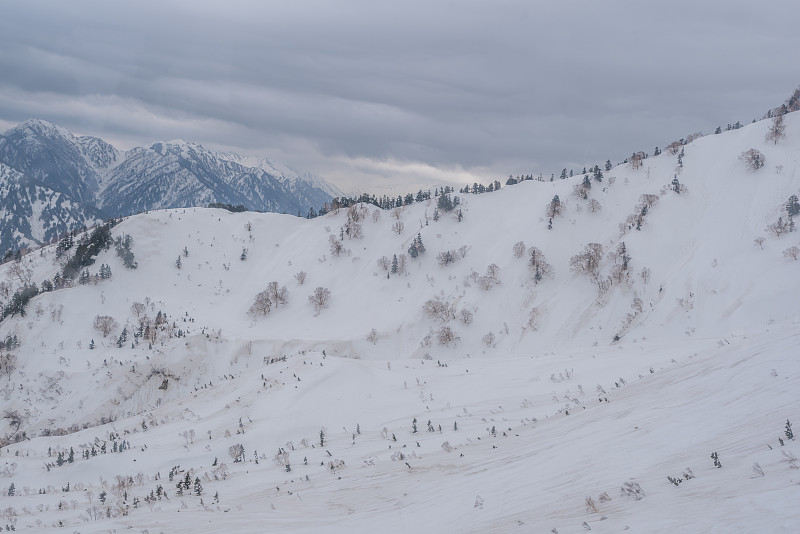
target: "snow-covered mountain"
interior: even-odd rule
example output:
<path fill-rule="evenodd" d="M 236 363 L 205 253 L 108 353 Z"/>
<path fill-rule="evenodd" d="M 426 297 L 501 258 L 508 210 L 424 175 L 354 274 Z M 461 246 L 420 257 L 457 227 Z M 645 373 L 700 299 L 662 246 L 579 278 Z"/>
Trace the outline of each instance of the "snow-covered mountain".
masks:
<path fill-rule="evenodd" d="M 554 182 L 526 181 L 491 193 L 461 195 L 456 210 L 438 210 L 436 198 L 387 212 L 362 204 L 310 220 L 272 213 L 238 213 L 200 208 L 160 210 L 127 218 L 109 230 L 124 254 L 124 236 L 131 236 L 137 269 L 127 269 L 113 246 L 99 251 L 80 282 L 30 297 L 23 315 L 10 313 L 0 324 L 0 393 L 3 399 L 0 509 L 6 524 L 39 533 L 60 526 L 83 532 L 153 531 L 438 532 L 795 532 L 799 453 L 790 424 L 799 422 L 800 324 L 797 283 L 800 234 L 791 231 L 792 196 L 799 194 L 800 115 L 786 115 L 786 138 L 775 144 L 764 141 L 769 121 L 702 138 L 634 164 Z M 103 236 L 97 229 L 91 237 L 49 246 L 0 267 L 0 298 L 13 306 L 24 300 L 24 283 L 64 285 L 57 273 Z M 755 171 L 742 158 L 751 148 L 762 154 Z M 196 150 L 164 144 L 153 152 Z M 239 164 L 219 157 L 217 165 Z"/>
<path fill-rule="evenodd" d="M 236 155 L 214 153 L 196 144 L 183 141 L 161 142 L 122 153 L 103 140 L 92 137 L 76 137 L 68 131 L 45 121 L 32 119 L 0 135 L 0 163 L 22 174 L 26 182 L 39 188 L 40 196 L 65 199 L 84 214 L 53 210 L 36 210 L 27 196 L 7 197 L 18 190 L 5 188 L 6 194 L 0 201 L 8 214 L 0 242 L 1 251 L 44 243 L 60 234 L 30 232 L 27 228 L 53 228 L 59 231 L 80 228 L 100 218 L 116 217 L 154 209 L 201 206 L 214 202 L 245 207 L 252 210 L 306 215 L 310 207 L 317 208 L 341 193 L 319 177 L 261 164 L 249 166 L 236 161 Z"/>

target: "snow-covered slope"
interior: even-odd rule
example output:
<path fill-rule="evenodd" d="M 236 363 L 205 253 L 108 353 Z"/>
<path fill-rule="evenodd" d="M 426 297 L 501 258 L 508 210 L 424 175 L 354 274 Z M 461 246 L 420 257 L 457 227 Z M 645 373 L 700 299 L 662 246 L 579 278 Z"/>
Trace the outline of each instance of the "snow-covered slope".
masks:
<path fill-rule="evenodd" d="M 694 141 L 679 155 L 666 154 L 611 169 L 582 196 L 573 193 L 584 177 L 545 183 L 530 181 L 482 195 L 460 195 L 461 222 L 453 212 L 436 214 L 433 200 L 386 212 L 360 205 L 315 219 L 195 208 L 164 210 L 127 218 L 111 230 L 114 238 L 131 235 L 138 268 L 126 269 L 112 247 L 99 254 L 89 273 L 109 264 L 112 278 L 40 294 L 29 301 L 26 316 L 12 315 L 0 323 L 0 336 L 16 363 L 0 380 L 4 414 L 0 430 L 6 441 L 0 487 L 14 485 L 14 496 L 0 495 L 6 521 L 36 533 L 60 525 L 87 533 L 123 529 L 190 532 L 215 530 L 505 532 L 795 532 L 798 446 L 785 435 L 786 422 L 800 420 L 796 392 L 800 383 L 797 261 L 783 252 L 798 244 L 797 232 L 772 235 L 765 228 L 787 218 L 786 199 L 799 192 L 800 119 L 787 115 L 786 141 L 765 144 L 766 122 Z M 73 249 L 59 259 L 53 246 L 2 267 L 5 301 L 27 280 L 52 280 Z M 247 314 L 255 297 L 273 281 L 288 294 L 265 315 Z M 594 277 L 570 268 L 573 258 L 592 242 L 604 249 Z M 554 274 L 537 281 L 528 263 L 532 246 L 542 252 Z M 752 147 L 763 152 L 767 165 L 756 171 L 748 170 L 738 156 Z M 427 251 L 392 273 L 392 257 L 401 261 L 418 235 Z M 328 305 L 317 310 L 309 299 L 318 287 L 330 290 Z M 96 316 L 113 318 L 117 324 L 106 336 L 94 325 Z M 564 212 L 550 221 L 545 208 L 557 194 Z M 439 319 L 426 311 L 437 302 L 446 306 Z M 188 476 L 190 488 L 176 488 Z M 526 254 L 513 253 L 521 241 Z"/>

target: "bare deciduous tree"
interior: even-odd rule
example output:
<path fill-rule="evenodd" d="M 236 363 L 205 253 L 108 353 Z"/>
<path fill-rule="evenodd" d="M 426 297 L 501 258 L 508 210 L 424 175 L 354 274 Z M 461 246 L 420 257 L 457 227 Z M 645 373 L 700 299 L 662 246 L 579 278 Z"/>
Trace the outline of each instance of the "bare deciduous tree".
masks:
<path fill-rule="evenodd" d="M 444 345 L 448 345 L 457 341 L 458 337 L 451 327 L 447 325 L 443 325 L 436 333 L 437 339 L 439 344 Z"/>
<path fill-rule="evenodd" d="M 403 253 L 397 255 L 397 274 L 405 274 L 407 270 L 408 260 L 408 256 Z"/>
<path fill-rule="evenodd" d="M 674 141 L 667 145 L 665 149 L 668 153 L 672 155 L 676 155 L 680 152 L 682 144 L 680 141 Z"/>
<path fill-rule="evenodd" d="M 377 264 L 379 268 L 385 272 L 388 271 L 391 266 L 391 262 L 387 256 L 383 256 L 377 260 Z"/>
<path fill-rule="evenodd" d="M 600 262 L 603 256 L 603 248 L 601 244 L 597 243 L 588 243 L 581 252 L 573 256 L 570 260 L 570 265 L 571 269 L 579 273 L 586 274 L 590 276 L 595 281 L 599 275 Z"/>
<path fill-rule="evenodd" d="M 146 310 L 146 305 L 140 302 L 134 302 L 131 306 L 131 311 L 135 314 L 138 319 L 145 310 Z"/>
<path fill-rule="evenodd" d="M 748 150 L 741 153 L 739 157 L 739 160 L 743 161 L 749 170 L 755 171 L 759 169 L 765 165 L 766 160 L 764 154 L 757 150 L 753 148 Z"/>
<path fill-rule="evenodd" d="M 9 353 L 0 353 L 0 376 L 8 376 L 10 382 L 10 376 L 16 368 L 17 358 L 15 354 Z"/>
<path fill-rule="evenodd" d="M 392 229 L 396 234 L 401 235 L 404 229 L 404 224 L 402 221 L 398 220 L 392 225 Z"/>
<path fill-rule="evenodd" d="M 642 163 L 646 156 L 644 152 L 640 151 L 632 154 L 629 160 L 631 166 L 634 170 L 638 170 L 641 167 Z"/>
<path fill-rule="evenodd" d="M 538 329 L 538 321 L 540 317 L 541 313 L 539 307 L 534 307 L 529 314 L 527 325 L 530 329 L 534 331 Z"/>
<path fill-rule="evenodd" d="M 288 292 L 286 286 L 279 286 L 278 281 L 271 281 L 268 285 L 266 290 L 273 305 L 277 308 L 279 304 L 285 304 L 288 300 Z"/>
<path fill-rule="evenodd" d="M 766 142 L 772 142 L 776 144 L 785 137 L 785 126 L 783 114 L 779 108 L 774 116 L 771 124 L 765 138 Z"/>
<path fill-rule="evenodd" d="M 461 321 L 466 325 L 470 325 L 473 321 L 473 313 L 465 308 L 460 310 L 459 315 Z"/>
<path fill-rule="evenodd" d="M 425 302 L 423 309 L 428 315 L 444 323 L 455 317 L 456 309 L 455 305 L 452 304 L 438 296 Z"/>
<path fill-rule="evenodd" d="M 783 252 L 784 257 L 790 258 L 797 261 L 800 256 L 800 249 L 796 246 L 792 246 L 788 248 Z"/>
<path fill-rule="evenodd" d="M 315 310 L 315 314 L 319 314 L 321 310 L 327 308 L 330 300 L 331 294 L 330 290 L 326 288 L 321 287 L 317 287 L 312 294 L 308 297 L 309 301 L 314 305 Z"/>
<path fill-rule="evenodd" d="M 379 335 L 378 337 L 378 332 L 374 327 L 368 334 L 366 339 L 374 345 L 376 345 Z"/>
<path fill-rule="evenodd" d="M 343 242 L 339 240 L 333 235 L 329 235 L 330 250 L 331 254 L 335 256 L 339 256 L 344 250 Z"/>
<path fill-rule="evenodd" d="M 9 270 L 9 274 L 18 279 L 22 285 L 26 285 L 30 283 L 32 276 L 32 270 L 28 266 L 24 265 L 22 260 L 10 262 Z"/>
<path fill-rule="evenodd" d="M 483 290 L 487 291 L 491 289 L 496 283 L 494 279 L 489 276 L 480 276 L 477 280 L 479 287 Z"/>
<path fill-rule="evenodd" d="M 300 271 L 294 275 L 294 277 L 298 283 L 298 285 L 303 285 L 307 277 L 307 273 L 306 272 L 301 270 L 302 271 Z"/>
<path fill-rule="evenodd" d="M 640 276 L 644 285 L 646 285 L 649 283 L 651 276 L 651 271 L 648 267 L 643 267 L 640 273 Z"/>
<path fill-rule="evenodd" d="M 364 207 L 357 204 L 352 204 L 354 205 L 349 206 L 347 212 L 347 218 L 355 222 L 358 222 L 363 219 L 367 211 Z"/>
<path fill-rule="evenodd" d="M 763 237 L 759 237 L 754 239 L 754 245 L 760 247 L 763 251 L 763 247 L 765 240 L 765 238 Z"/>
<path fill-rule="evenodd" d="M 601 204 L 595 199 L 590 199 L 588 205 L 588 210 L 593 213 L 600 212 L 601 210 Z"/>
<path fill-rule="evenodd" d="M 777 237 L 789 232 L 790 228 L 790 223 L 785 222 L 782 217 L 779 217 L 778 221 L 767 226 L 766 231 L 771 234 Z"/>
<path fill-rule="evenodd" d="M 361 224 L 349 218 L 345 225 L 345 234 L 351 239 L 359 239 L 363 238 L 363 228 Z"/>
<path fill-rule="evenodd" d="M 528 252 L 529 256 L 528 264 L 532 274 L 533 279 L 536 284 L 544 278 L 552 278 L 554 275 L 554 271 L 552 265 L 548 263 L 542 251 L 536 247 L 530 247 Z"/>
<path fill-rule="evenodd" d="M 244 448 L 242 444 L 237 443 L 229 447 L 228 451 L 235 464 L 236 463 L 243 462 L 245 457 Z"/>
<path fill-rule="evenodd" d="M 556 218 L 562 214 L 564 209 L 563 203 L 560 199 L 558 195 L 555 195 L 551 201 L 546 205 L 546 216 L 550 219 Z"/>
<path fill-rule="evenodd" d="M 637 209 L 641 209 L 645 205 L 648 209 L 653 207 L 653 206 L 659 199 L 659 195 L 655 194 L 642 194 L 639 199 L 639 203 L 637 205 Z"/>
<path fill-rule="evenodd" d="M 523 241 L 519 241 L 513 245 L 513 253 L 514 257 L 518 259 L 523 257 L 526 251 L 526 246 Z"/>
<path fill-rule="evenodd" d="M 495 344 L 496 339 L 495 335 L 491 332 L 488 333 L 482 337 L 482 342 L 488 347 L 493 347 Z"/>
<path fill-rule="evenodd" d="M 437 254 L 437 263 L 443 267 L 455 262 L 455 261 L 461 257 L 456 250 L 446 250 Z"/>
<path fill-rule="evenodd" d="M 119 326 L 117 321 L 113 317 L 106 315 L 97 315 L 94 319 L 93 325 L 96 330 L 100 331 L 103 335 L 103 337 L 106 337 Z"/>
<path fill-rule="evenodd" d="M 687 144 L 691 143 L 695 140 L 699 138 L 704 137 L 703 136 L 702 132 L 698 131 L 693 133 L 692 133 L 687 136 L 685 142 Z"/>
<path fill-rule="evenodd" d="M 271 299 L 266 289 L 256 294 L 253 302 L 248 312 L 251 316 L 264 315 L 268 314 L 271 309 Z"/>

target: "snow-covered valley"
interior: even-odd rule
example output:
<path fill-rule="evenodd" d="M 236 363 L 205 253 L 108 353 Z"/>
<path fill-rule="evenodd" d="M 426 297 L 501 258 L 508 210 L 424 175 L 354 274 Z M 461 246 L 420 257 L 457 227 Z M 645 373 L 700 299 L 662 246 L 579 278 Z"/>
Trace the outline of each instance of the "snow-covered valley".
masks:
<path fill-rule="evenodd" d="M 786 140 L 765 142 L 769 121 L 702 138 L 633 164 L 551 182 L 526 181 L 488 194 L 457 194 L 461 204 L 449 212 L 437 209 L 437 197 L 390 211 L 360 204 L 309 220 L 286 215 L 193 208 L 155 211 L 126 218 L 111 228 L 112 239 L 131 237 L 137 268 L 127 269 L 113 245 L 98 254 L 85 283 L 39 293 L 24 310 L 0 322 L 3 351 L 0 475 L 0 526 L 38 533 L 61 527 L 77 532 L 320 531 L 451 532 L 797 532 L 800 521 L 797 510 L 800 447 L 787 434 L 787 422 L 800 421 L 800 310 L 797 286 L 799 234 L 788 230 L 787 201 L 800 191 L 800 118 L 787 114 Z M 55 279 L 74 251 L 53 244 L 0 267 L 4 303 L 25 284 Z M 755 147 L 767 163 L 753 172 L 739 157 Z M 269 312 L 254 307 L 262 290 Z M 114 274 L 100 279 L 101 264 Z"/>

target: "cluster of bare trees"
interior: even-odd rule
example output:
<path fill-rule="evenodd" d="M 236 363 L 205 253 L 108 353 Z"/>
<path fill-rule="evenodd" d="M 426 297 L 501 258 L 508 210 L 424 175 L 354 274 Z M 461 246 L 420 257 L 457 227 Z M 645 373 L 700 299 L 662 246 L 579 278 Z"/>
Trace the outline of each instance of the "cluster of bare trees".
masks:
<path fill-rule="evenodd" d="M 537 284 L 545 278 L 552 278 L 554 275 L 554 270 L 551 264 L 546 259 L 541 250 L 536 247 L 529 247 L 528 252 L 529 258 L 528 263 L 534 283 Z"/>
<path fill-rule="evenodd" d="M 456 310 L 456 306 L 440 296 L 435 296 L 434 298 L 425 302 L 423 309 L 427 315 L 444 323 L 445 323 L 452 319 L 455 319 Z"/>
<path fill-rule="evenodd" d="M 8 353 L 0 353 L 0 376 L 8 376 L 10 381 L 10 376 L 16 368 L 17 360 L 16 354 Z"/>
<path fill-rule="evenodd" d="M 625 221 L 619 224 L 620 234 L 624 235 L 628 231 L 632 229 L 641 230 L 641 228 L 645 222 L 647 214 L 659 199 L 658 194 L 641 194 L 639 201 L 634 208 L 634 212 L 632 214 L 628 215 Z"/>
<path fill-rule="evenodd" d="M 629 163 L 630 163 L 633 170 L 638 170 L 641 166 L 643 161 L 647 156 L 643 151 L 639 151 L 632 154 L 629 159 Z"/>
<path fill-rule="evenodd" d="M 249 310 L 249 314 L 253 316 L 264 315 L 270 312 L 272 307 L 276 308 L 281 304 L 286 304 L 288 301 L 288 291 L 286 286 L 280 286 L 276 280 L 269 283 L 266 289 L 256 294 L 254 301 Z"/>
<path fill-rule="evenodd" d="M 470 247 L 465 246 L 461 246 L 458 250 L 446 250 L 441 252 L 437 254 L 437 263 L 442 267 L 446 266 L 459 260 L 465 257 Z"/>
<path fill-rule="evenodd" d="M 794 231 L 795 227 L 793 219 L 789 216 L 788 221 L 783 219 L 783 217 L 779 217 L 775 223 L 770 224 L 766 227 L 766 231 L 773 236 L 778 237 L 784 234 Z M 763 245 L 763 241 L 762 243 L 759 245 Z"/>
<path fill-rule="evenodd" d="M 600 268 L 600 264 L 603 257 L 603 248 L 601 244 L 597 243 L 590 243 L 585 245 L 582 251 L 575 255 L 570 260 L 570 268 L 574 271 L 581 274 L 585 274 L 595 281 L 599 280 Z"/>

